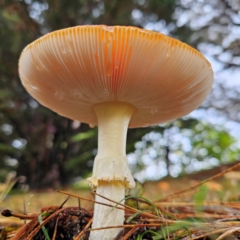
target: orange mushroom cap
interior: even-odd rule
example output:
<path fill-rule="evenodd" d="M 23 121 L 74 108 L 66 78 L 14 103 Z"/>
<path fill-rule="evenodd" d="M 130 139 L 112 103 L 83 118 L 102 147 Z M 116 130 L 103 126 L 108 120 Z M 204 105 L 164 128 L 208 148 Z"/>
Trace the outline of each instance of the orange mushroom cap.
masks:
<path fill-rule="evenodd" d="M 94 105 L 103 102 L 125 102 L 134 106 L 136 110 L 130 120 L 129 127 L 142 127 L 166 122 L 188 114 L 200 105 L 210 91 L 213 81 L 213 72 L 210 64 L 201 53 L 189 46 L 177 40 L 158 33 L 133 27 L 116 26 L 112 27 L 100 25 L 96 26 L 81 26 L 64 29 L 47 34 L 29 45 L 23 50 L 19 62 L 19 72 L 23 85 L 32 96 L 43 105 L 66 117 L 90 124 L 97 125 L 97 119 L 93 109 Z"/>

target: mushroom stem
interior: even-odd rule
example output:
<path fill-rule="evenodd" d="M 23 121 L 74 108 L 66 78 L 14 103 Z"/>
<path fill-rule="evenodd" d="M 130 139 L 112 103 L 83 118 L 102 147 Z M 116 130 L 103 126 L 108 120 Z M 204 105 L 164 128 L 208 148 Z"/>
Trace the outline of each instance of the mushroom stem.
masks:
<path fill-rule="evenodd" d="M 116 204 L 100 197 L 96 195 L 95 200 L 99 202 L 113 206 L 114 207 L 110 207 L 99 204 L 95 204 L 94 209 L 94 216 L 92 226 L 93 229 L 96 228 L 121 225 L 124 223 L 124 214 L 125 216 L 124 210 L 114 208 Z M 124 198 L 125 194 L 125 185 L 122 183 L 117 181 L 109 182 L 104 181 L 99 183 L 99 187 L 98 185 L 96 192 L 102 196 L 112 200 L 118 202 Z M 110 229 L 99 230 L 95 230 L 91 231 L 89 240 L 94 240 L 98 239 L 105 240 L 110 240 L 115 239 L 118 234 L 122 229 L 120 228 L 108 228 Z M 123 203 L 125 202 L 120 202 Z"/>
<path fill-rule="evenodd" d="M 106 102 L 93 106 L 98 120 L 98 153 L 94 161 L 93 176 L 88 179 L 92 187 L 96 189 L 97 193 L 108 198 L 118 202 L 125 198 L 125 188 L 133 188 L 135 184 L 128 165 L 126 154 L 126 140 L 128 125 L 131 117 L 135 109 L 132 105 L 126 103 L 114 102 Z M 95 228 L 111 226 L 122 225 L 124 221 L 124 214 L 123 210 L 116 209 L 98 204 L 95 204 L 94 209 L 94 218 L 92 228 Z M 107 240 L 115 238 L 121 229 L 105 229 L 107 230 L 92 231 L 90 235 L 90 240 L 99 239 Z M 114 204 L 97 196 L 95 200 L 114 206 Z"/>

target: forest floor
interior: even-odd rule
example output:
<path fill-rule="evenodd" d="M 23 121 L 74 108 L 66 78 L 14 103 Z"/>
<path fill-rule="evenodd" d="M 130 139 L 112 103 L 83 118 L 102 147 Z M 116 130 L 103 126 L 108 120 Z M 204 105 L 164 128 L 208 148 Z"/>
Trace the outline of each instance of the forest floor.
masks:
<path fill-rule="evenodd" d="M 162 204 L 159 208 L 170 209 L 163 204 L 165 203 L 175 203 L 176 209 L 172 212 L 176 211 L 176 216 L 182 219 L 190 213 L 194 216 L 195 213 L 187 207 L 189 203 L 204 205 L 204 201 L 210 205 L 214 203 L 232 203 L 232 202 L 240 204 L 240 191 L 239 187 L 240 179 L 240 167 L 226 172 L 223 174 L 218 174 L 232 167 L 233 165 L 229 165 L 184 176 L 176 178 L 171 178 L 169 177 L 156 182 L 147 182 L 143 184 L 138 183 L 136 188 L 127 193 L 134 196 L 140 196 L 151 201 Z M 21 214 L 25 213 L 30 215 L 33 213 L 39 214 L 42 208 L 54 206 L 60 206 L 65 201 L 67 197 L 65 194 L 59 192 L 48 190 L 38 192 L 29 191 L 25 193 L 20 193 L 10 192 L 4 200 L 0 204 L 0 211 L 8 209 L 17 214 Z M 87 199 L 94 200 L 94 195 L 89 188 L 85 184 L 85 187 L 77 189 L 73 188 L 64 189 L 64 191 Z M 24 221 L 14 217 L 7 218 L 0 215 L 0 226 L 16 228 L 24 224 Z M 64 205 L 66 207 L 79 206 L 79 200 L 74 197 L 70 197 Z M 92 210 L 93 203 L 82 199 L 80 202 L 81 208 Z M 225 209 L 221 214 L 231 216 Z M 205 188 L 201 188 L 203 181 Z M 204 179 L 208 179 L 206 183 Z M 131 205 L 131 201 L 127 203 Z M 202 213 L 207 214 L 204 211 Z M 155 200 L 160 199 L 160 201 Z M 220 213 L 218 209 L 218 214 Z"/>

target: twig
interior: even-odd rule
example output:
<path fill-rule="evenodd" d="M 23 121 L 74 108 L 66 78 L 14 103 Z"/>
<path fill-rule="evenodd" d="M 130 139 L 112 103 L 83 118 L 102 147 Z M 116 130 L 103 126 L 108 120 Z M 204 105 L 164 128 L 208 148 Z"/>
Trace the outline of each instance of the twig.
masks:
<path fill-rule="evenodd" d="M 240 167 L 240 163 L 237 164 L 229 168 L 224 171 L 222 171 L 222 172 L 215 175 L 205 180 L 190 187 L 177 192 L 169 195 L 165 197 L 158 199 L 154 200 L 153 202 L 165 201 L 170 198 L 177 197 L 181 196 L 182 194 L 194 189 L 204 184 L 209 181 L 216 179 L 220 177 L 228 172 Z"/>
<path fill-rule="evenodd" d="M 55 224 L 53 238 L 52 236 L 52 240 L 55 240 L 56 238 L 57 233 L 57 229 L 59 218 L 60 217 L 58 217 Z"/>
<path fill-rule="evenodd" d="M 89 199 L 82 197 L 79 196 L 74 194 L 65 192 L 66 191 L 59 191 L 61 190 L 57 191 L 57 192 L 68 195 L 84 200 L 99 204 L 110 207 L 113 207 L 118 209 L 125 210 L 126 207 L 129 211 L 134 212 L 134 213 L 140 211 L 136 209 L 135 209 L 123 204 L 119 203 L 107 198 L 104 198 L 116 204 L 120 204 L 119 205 L 124 207 L 122 208 L 117 206 L 113 206 L 109 204 L 107 204 L 100 202 Z M 144 212 L 141 211 L 141 215 L 147 216 L 149 217 L 158 218 L 158 216 L 148 213 Z"/>
<path fill-rule="evenodd" d="M 221 240 L 233 233 L 238 231 L 239 232 L 240 231 L 240 227 L 235 227 L 233 228 L 232 228 L 225 232 L 216 239 L 217 240 Z"/>
<path fill-rule="evenodd" d="M 117 202 L 108 198 L 105 197 L 99 194 L 95 193 L 96 195 L 101 197 L 106 200 L 110 201 L 116 204 L 117 205 L 119 205 L 125 208 L 126 209 L 127 209 L 133 212 L 142 212 L 142 216 L 143 215 L 146 215 L 150 217 L 154 217 L 157 218 L 159 217 L 155 215 L 150 213 L 143 212 L 141 210 L 137 209 L 131 207 L 126 205 L 119 202 Z M 116 207 L 115 205 L 114 207 Z"/>
<path fill-rule="evenodd" d="M 118 228 L 128 228 L 143 227 L 159 227 L 161 226 L 160 223 L 153 223 L 149 224 L 143 223 L 139 223 L 137 224 L 127 224 L 123 225 L 111 226 L 106 227 L 96 228 L 89 229 L 89 231 L 94 231 L 107 229 Z"/>
<path fill-rule="evenodd" d="M 29 214 L 31 215 L 26 214 L 22 214 L 14 213 L 11 211 L 7 209 L 6 209 L 4 210 L 3 210 L 1 214 L 3 215 L 1 216 L 10 217 L 14 217 L 25 220 L 31 220 L 35 218 L 36 218 L 37 214 Z"/>
<path fill-rule="evenodd" d="M 205 240 L 207 236 L 216 234 L 221 233 L 224 231 L 228 230 L 230 228 L 225 228 L 223 229 L 217 229 L 204 234 L 199 235 L 191 238 L 191 240 L 195 240 L 204 238 Z"/>
<path fill-rule="evenodd" d="M 139 228 L 137 227 L 134 228 L 134 227 L 129 231 L 128 232 L 122 239 L 122 240 L 126 240 Z"/>
<path fill-rule="evenodd" d="M 65 207 L 67 208 L 62 208 L 58 210 L 53 213 L 42 222 L 39 226 L 35 228 L 27 238 L 26 240 L 31 240 L 36 233 L 48 222 L 57 215 L 66 209 L 70 207 Z"/>
<path fill-rule="evenodd" d="M 84 228 L 74 239 L 75 240 L 79 240 L 81 236 L 82 236 L 92 223 L 93 219 L 94 218 L 91 218 L 88 223 Z"/>
<path fill-rule="evenodd" d="M 57 192 L 67 195 L 80 199 L 85 200 L 90 202 L 99 204 L 110 207 L 114 207 L 114 206 L 100 202 L 92 200 L 87 198 L 81 197 L 77 195 L 63 191 L 59 190 Z M 117 208 L 123 210 L 124 210 L 124 208 L 116 207 Z"/>

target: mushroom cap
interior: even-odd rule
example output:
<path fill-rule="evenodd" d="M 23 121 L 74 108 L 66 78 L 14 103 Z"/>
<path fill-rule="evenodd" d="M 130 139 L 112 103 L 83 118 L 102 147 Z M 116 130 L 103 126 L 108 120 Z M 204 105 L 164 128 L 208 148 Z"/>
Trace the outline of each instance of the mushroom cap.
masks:
<path fill-rule="evenodd" d="M 166 122 L 180 117 L 189 113 L 200 105 L 210 91 L 213 81 L 213 72 L 210 64 L 201 53 L 180 41 L 156 32 L 140 29 L 135 27 L 94 25 L 96 26 L 79 26 L 56 31 L 45 35 L 27 46 L 21 54 L 19 62 L 19 72 L 22 83 L 28 92 L 41 104 L 66 117 L 97 126 L 97 119 L 92 107 L 102 102 L 126 102 L 134 106 L 136 110 L 130 120 L 129 127 L 140 127 L 153 125 Z"/>

